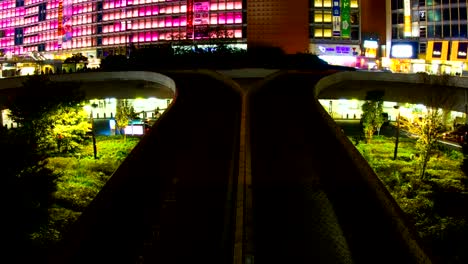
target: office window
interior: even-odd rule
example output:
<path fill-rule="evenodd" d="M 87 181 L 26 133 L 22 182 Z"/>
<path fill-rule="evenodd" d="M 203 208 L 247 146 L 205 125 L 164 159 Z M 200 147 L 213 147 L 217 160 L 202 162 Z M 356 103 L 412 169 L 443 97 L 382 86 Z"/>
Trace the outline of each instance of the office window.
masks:
<path fill-rule="evenodd" d="M 422 38 L 427 38 L 426 34 L 427 32 L 426 27 L 420 27 L 419 32 L 419 37 Z"/>
<path fill-rule="evenodd" d="M 313 6 L 318 7 L 322 7 L 323 5 L 323 1 L 321 0 L 313 0 Z"/>
<path fill-rule="evenodd" d="M 467 8 L 465 7 L 462 8 L 461 6 L 460 11 L 460 20 L 466 20 L 467 18 Z"/>
<path fill-rule="evenodd" d="M 467 36 L 467 26 L 466 24 L 462 24 L 461 26 L 460 24 L 460 32 L 459 34 L 461 38 L 466 38 Z"/>
<path fill-rule="evenodd" d="M 398 36 L 398 31 L 397 27 L 392 27 L 392 39 L 396 39 L 400 38 Z"/>
<path fill-rule="evenodd" d="M 358 8 L 359 7 L 358 0 L 351 0 L 350 5 L 351 8 Z"/>
<path fill-rule="evenodd" d="M 332 0 L 323 0 L 323 7 L 332 7 Z"/>
<path fill-rule="evenodd" d="M 428 10 L 427 15 L 427 20 L 430 22 L 437 22 L 441 21 L 441 14 L 440 9 L 436 9 L 434 10 Z"/>
<path fill-rule="evenodd" d="M 419 43 L 419 52 L 422 53 L 426 53 L 427 45 L 427 43 Z"/>
<path fill-rule="evenodd" d="M 443 17 L 442 19 L 447 21 L 450 20 L 450 10 L 448 9 L 443 9 Z"/>
<path fill-rule="evenodd" d="M 314 11 L 314 22 L 323 22 L 323 12 L 321 11 Z"/>
<path fill-rule="evenodd" d="M 427 38 L 434 38 L 435 36 L 434 27 L 435 26 L 431 25 L 427 27 Z"/>
<path fill-rule="evenodd" d="M 451 25 L 452 38 L 453 37 L 459 37 L 459 29 L 458 25 Z"/>
<path fill-rule="evenodd" d="M 450 38 L 451 36 L 450 29 L 450 25 L 444 25 L 442 29 L 443 30 L 442 34 L 443 36 L 441 37 L 446 38 Z"/>
<path fill-rule="evenodd" d="M 451 8 L 450 10 L 451 16 L 451 20 L 454 21 L 458 20 L 459 17 L 458 8 Z"/>
<path fill-rule="evenodd" d="M 323 22 L 330 22 L 328 23 L 332 22 L 332 15 L 331 11 L 324 11 L 323 18 Z"/>
<path fill-rule="evenodd" d="M 322 38 L 323 36 L 323 32 L 322 28 L 316 28 L 314 31 L 314 37 L 317 38 Z"/>
<path fill-rule="evenodd" d="M 392 25 L 396 25 L 397 23 L 397 14 L 396 13 L 392 13 Z"/>

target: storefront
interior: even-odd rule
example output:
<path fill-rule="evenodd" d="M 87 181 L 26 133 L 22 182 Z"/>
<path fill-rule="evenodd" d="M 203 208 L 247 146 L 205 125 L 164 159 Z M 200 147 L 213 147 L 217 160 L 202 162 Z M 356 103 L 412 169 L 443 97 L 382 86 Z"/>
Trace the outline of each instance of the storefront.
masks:
<path fill-rule="evenodd" d="M 413 61 L 418 60 L 418 42 L 414 41 L 407 41 L 405 42 L 396 42 L 392 43 L 390 54 L 390 63 L 389 67 L 392 72 L 409 73 L 413 72 Z"/>
<path fill-rule="evenodd" d="M 463 72 L 467 71 L 467 67 L 466 63 L 468 58 L 467 56 L 468 50 L 468 41 L 452 41 L 451 46 L 450 60 L 451 68 L 451 75 L 455 75 L 458 76 L 463 75 Z"/>
<path fill-rule="evenodd" d="M 359 45 L 339 44 L 311 44 L 310 48 L 311 52 L 315 54 L 320 58 L 330 64 L 335 65 L 345 66 L 352 67 L 356 67 L 357 59 L 361 52 Z"/>

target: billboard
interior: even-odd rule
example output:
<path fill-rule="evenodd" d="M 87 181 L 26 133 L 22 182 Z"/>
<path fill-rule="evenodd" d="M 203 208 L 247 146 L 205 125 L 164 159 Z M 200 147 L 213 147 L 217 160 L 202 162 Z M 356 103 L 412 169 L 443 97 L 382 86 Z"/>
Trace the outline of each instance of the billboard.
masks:
<path fill-rule="evenodd" d="M 466 61 L 468 58 L 468 42 L 466 41 L 452 41 L 452 44 L 450 58 L 451 61 Z"/>
<path fill-rule="evenodd" d="M 332 32 L 333 30 L 333 36 L 337 37 L 341 36 L 341 15 L 340 4 L 340 0 L 333 0 L 332 14 L 333 22 L 333 27 Z"/>
<path fill-rule="evenodd" d="M 341 9 L 341 37 L 346 38 L 350 38 L 350 29 L 351 25 L 350 14 L 350 0 L 341 0 L 342 4 Z"/>
<path fill-rule="evenodd" d="M 429 41 L 427 45 L 426 54 L 426 60 L 430 60 L 434 59 L 439 60 L 446 60 L 448 59 L 449 41 Z"/>
<path fill-rule="evenodd" d="M 414 59 L 418 58 L 418 42 L 414 41 L 415 42 L 411 42 L 407 41 L 409 42 L 402 42 L 392 43 L 390 54 L 391 59 L 392 58 L 403 59 Z"/>

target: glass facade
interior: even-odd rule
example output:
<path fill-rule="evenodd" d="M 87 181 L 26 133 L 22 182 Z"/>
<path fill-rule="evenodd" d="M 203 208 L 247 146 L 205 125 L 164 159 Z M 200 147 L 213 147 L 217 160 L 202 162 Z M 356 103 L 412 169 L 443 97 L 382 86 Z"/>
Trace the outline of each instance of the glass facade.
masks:
<path fill-rule="evenodd" d="M 34 52 L 50 52 L 71 51 L 79 49 L 99 49 L 125 47 L 133 44 L 138 46 L 166 41 L 201 40 L 213 38 L 230 38 L 234 42 L 245 37 L 243 33 L 243 0 L 206 0 L 202 1 L 192 0 L 183 1 L 169 0 L 43 0 L 5 0 L 0 2 L 0 50 L 2 55 L 22 55 Z"/>

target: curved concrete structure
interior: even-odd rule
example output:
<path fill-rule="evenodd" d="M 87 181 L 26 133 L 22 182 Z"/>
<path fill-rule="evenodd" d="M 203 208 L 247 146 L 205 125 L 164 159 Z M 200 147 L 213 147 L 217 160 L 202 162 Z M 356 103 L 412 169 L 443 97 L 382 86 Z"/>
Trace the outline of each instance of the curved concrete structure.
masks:
<path fill-rule="evenodd" d="M 176 86 L 174 81 L 170 78 L 160 73 L 144 71 L 126 71 L 122 72 L 94 72 L 78 73 L 55 75 L 48 75 L 52 81 L 59 82 L 77 82 L 81 83 L 80 89 L 84 91 L 87 99 L 115 97 L 116 98 L 134 98 L 141 97 L 146 98 L 150 97 L 165 98 L 173 98 L 176 92 Z M 10 93 L 14 93 L 14 89 L 20 88 L 28 76 L 0 79 L 0 94 L 6 95 Z"/>
<path fill-rule="evenodd" d="M 425 82 L 420 74 L 404 74 L 380 72 L 340 72 L 322 78 L 315 86 L 315 93 L 318 99 L 333 99 L 350 98 L 364 100 L 367 91 L 376 90 L 384 91 L 384 101 L 408 103 L 423 104 L 429 100 L 440 98 L 449 94 L 453 103 L 451 107 L 453 111 L 465 112 L 465 105 L 467 104 L 466 97 L 468 90 L 468 78 L 449 76 L 446 81 L 446 85 L 432 85 Z M 439 78 L 436 76 L 428 76 L 431 78 Z"/>

